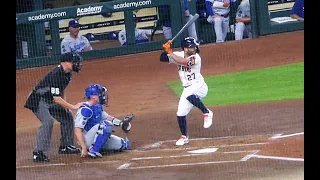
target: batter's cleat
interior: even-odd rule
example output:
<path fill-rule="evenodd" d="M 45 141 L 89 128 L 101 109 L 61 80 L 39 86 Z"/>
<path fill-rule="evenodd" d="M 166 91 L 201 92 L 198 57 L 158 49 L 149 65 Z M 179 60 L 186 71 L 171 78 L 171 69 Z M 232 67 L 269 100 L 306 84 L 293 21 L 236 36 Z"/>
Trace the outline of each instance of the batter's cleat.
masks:
<path fill-rule="evenodd" d="M 91 147 L 89 149 L 88 155 L 92 158 L 102 158 L 103 156 L 101 153 L 93 151 Z"/>
<path fill-rule="evenodd" d="M 41 151 L 37 152 L 33 152 L 33 162 L 49 162 L 50 161 L 48 157 Z"/>
<path fill-rule="evenodd" d="M 75 146 L 70 145 L 68 146 L 60 146 L 58 153 L 61 154 L 77 154 L 81 153 L 81 152 L 80 148 L 76 148 Z"/>
<path fill-rule="evenodd" d="M 181 135 L 180 139 L 177 141 L 176 142 L 176 146 L 182 146 L 189 143 L 189 140 L 187 136 Z"/>
<path fill-rule="evenodd" d="M 208 109 L 209 113 L 203 114 L 204 118 L 204 123 L 203 127 L 205 128 L 209 128 L 212 124 L 213 118 L 213 112 L 212 111 Z"/>

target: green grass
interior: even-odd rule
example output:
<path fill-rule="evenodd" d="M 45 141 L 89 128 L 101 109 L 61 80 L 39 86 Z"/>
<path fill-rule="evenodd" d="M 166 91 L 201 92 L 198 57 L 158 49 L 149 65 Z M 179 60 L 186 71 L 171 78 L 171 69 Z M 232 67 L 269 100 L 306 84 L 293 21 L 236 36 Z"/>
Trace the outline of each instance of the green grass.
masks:
<path fill-rule="evenodd" d="M 206 105 L 218 105 L 235 104 L 268 101 L 291 99 L 299 99 L 304 98 L 304 63 L 292 64 L 288 65 L 242 72 L 236 73 L 205 77 L 205 80 L 209 88 L 208 95 L 203 101 Z M 183 89 L 179 80 L 175 82 L 168 82 L 168 86 L 179 96 L 181 95 Z"/>

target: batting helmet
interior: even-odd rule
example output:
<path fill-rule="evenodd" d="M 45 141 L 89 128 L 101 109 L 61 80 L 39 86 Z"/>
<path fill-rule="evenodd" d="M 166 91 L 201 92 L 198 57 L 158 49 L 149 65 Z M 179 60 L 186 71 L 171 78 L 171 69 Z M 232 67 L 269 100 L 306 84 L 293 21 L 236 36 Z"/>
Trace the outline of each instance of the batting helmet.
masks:
<path fill-rule="evenodd" d="M 199 46 L 200 44 L 195 38 L 191 37 L 188 37 L 184 38 L 181 42 L 181 47 L 183 51 L 185 47 L 186 48 L 196 48 L 196 53 L 199 53 L 200 51 Z"/>
<path fill-rule="evenodd" d="M 108 92 L 107 88 L 101 85 L 97 84 L 90 84 L 85 90 L 85 97 L 86 99 L 90 99 L 90 97 L 94 95 L 99 96 L 99 103 L 102 105 L 107 105 L 108 99 L 107 90 Z"/>
<path fill-rule="evenodd" d="M 80 72 L 82 65 L 82 63 L 83 59 L 81 55 L 75 52 L 67 52 L 69 53 L 62 54 L 61 57 L 61 62 L 71 62 L 73 64 L 72 69 L 74 71 L 78 73 Z"/>

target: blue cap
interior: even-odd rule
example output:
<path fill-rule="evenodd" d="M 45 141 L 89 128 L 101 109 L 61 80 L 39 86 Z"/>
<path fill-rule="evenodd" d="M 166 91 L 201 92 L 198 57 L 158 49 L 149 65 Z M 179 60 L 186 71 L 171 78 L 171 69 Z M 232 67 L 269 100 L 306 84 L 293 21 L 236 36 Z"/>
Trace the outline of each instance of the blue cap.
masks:
<path fill-rule="evenodd" d="M 76 20 L 70 20 L 69 23 L 68 27 L 71 27 L 76 28 L 80 27 L 80 25 L 78 21 Z"/>

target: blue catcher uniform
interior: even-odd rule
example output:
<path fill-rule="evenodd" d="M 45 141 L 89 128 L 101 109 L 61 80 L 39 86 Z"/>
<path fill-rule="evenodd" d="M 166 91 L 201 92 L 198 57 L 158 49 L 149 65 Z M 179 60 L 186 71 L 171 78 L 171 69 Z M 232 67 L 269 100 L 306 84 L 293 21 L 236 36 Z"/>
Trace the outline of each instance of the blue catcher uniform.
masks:
<path fill-rule="evenodd" d="M 75 127 L 78 128 L 83 129 L 83 134 L 86 146 L 89 151 L 88 155 L 92 157 L 103 157 L 100 153 L 101 151 L 114 150 L 121 150 L 130 148 L 130 142 L 127 138 L 125 139 L 119 137 L 112 134 L 113 127 L 119 125 L 119 120 L 114 117 L 113 122 L 107 120 L 109 116 L 103 109 L 102 104 L 105 104 L 107 99 L 106 93 L 107 89 L 99 85 L 95 84 L 96 85 L 91 85 L 86 89 L 85 94 L 86 98 L 90 98 L 90 96 L 95 95 L 99 95 L 99 103 L 95 105 L 90 105 L 89 103 L 85 103 L 79 108 L 75 117 Z"/>

